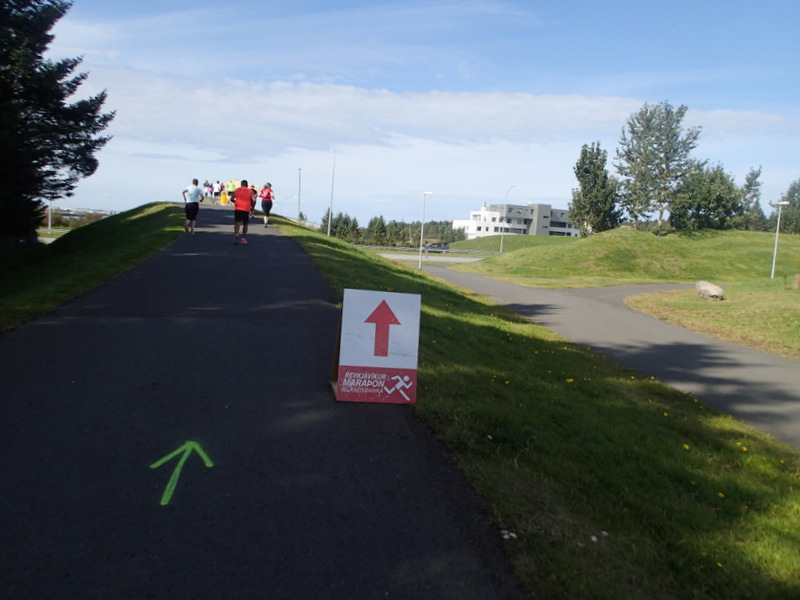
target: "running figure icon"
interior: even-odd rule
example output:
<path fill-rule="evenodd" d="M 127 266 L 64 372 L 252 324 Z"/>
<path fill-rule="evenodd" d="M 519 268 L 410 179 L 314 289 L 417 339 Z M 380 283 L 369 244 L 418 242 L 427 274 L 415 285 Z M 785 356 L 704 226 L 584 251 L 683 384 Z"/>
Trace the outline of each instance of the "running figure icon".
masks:
<path fill-rule="evenodd" d="M 398 391 L 405 399 L 406 401 L 410 402 L 411 400 L 403 390 L 409 389 L 413 386 L 413 382 L 411 382 L 411 378 L 407 375 L 403 376 L 397 375 L 390 379 L 390 381 L 394 380 L 396 381 L 395 385 L 390 388 L 384 385 L 384 389 L 389 396 L 395 391 Z"/>

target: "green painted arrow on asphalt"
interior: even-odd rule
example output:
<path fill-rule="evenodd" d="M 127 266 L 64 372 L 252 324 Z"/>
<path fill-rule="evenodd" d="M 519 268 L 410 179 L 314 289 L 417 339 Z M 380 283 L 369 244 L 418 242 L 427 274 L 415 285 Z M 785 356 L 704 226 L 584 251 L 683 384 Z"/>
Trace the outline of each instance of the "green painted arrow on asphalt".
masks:
<path fill-rule="evenodd" d="M 213 463 L 200 445 L 193 441 L 188 441 L 171 453 L 160 459 L 151 465 L 150 468 L 154 469 L 159 467 L 179 454 L 183 453 L 178 463 L 169 480 L 160 502 L 162 506 L 169 504 L 184 465 L 193 450 L 198 453 L 208 468 L 213 467 Z"/>

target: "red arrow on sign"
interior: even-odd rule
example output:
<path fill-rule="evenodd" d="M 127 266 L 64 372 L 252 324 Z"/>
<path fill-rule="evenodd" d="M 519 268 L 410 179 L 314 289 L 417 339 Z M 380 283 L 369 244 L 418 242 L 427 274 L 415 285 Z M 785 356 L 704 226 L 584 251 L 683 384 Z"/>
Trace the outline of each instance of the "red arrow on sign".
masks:
<path fill-rule="evenodd" d="M 390 325 L 399 325 L 400 322 L 384 299 L 364 322 L 367 323 L 375 323 L 374 356 L 388 356 L 389 333 Z"/>

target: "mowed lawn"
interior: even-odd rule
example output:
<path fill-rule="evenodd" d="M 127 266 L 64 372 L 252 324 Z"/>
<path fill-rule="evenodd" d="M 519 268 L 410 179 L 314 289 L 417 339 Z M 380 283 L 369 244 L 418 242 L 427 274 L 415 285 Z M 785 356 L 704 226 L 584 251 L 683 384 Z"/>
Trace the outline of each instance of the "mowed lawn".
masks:
<path fill-rule="evenodd" d="M 445 444 L 474 487 L 521 583 L 537 598 L 702 599 L 782 599 L 800 597 L 800 452 L 701 404 L 697 400 L 596 355 L 477 296 L 462 293 L 411 268 L 400 266 L 277 217 L 281 230 L 303 246 L 335 290 L 368 289 L 422 294 L 418 402 L 412 409 Z M 85 271 L 107 260 L 96 249 L 111 253 L 136 245 L 142 258 L 180 234 L 181 212 L 166 205 L 151 205 L 83 229 L 80 237 L 69 234 L 31 263 L 0 272 L 0 314 L 33 315 L 14 304 L 21 298 L 36 299 L 38 284 L 72 290 L 71 277 L 85 281 Z M 636 265 L 640 251 L 623 231 L 630 248 L 614 257 L 602 257 L 602 237 L 546 243 L 488 260 L 509 261 L 516 252 L 556 252 L 551 259 L 593 239 L 594 273 L 586 271 L 581 277 L 614 280 L 619 264 Z M 558 278 L 556 271 L 507 274 L 525 281 Z M 709 270 L 705 278 L 728 286 L 737 280 Z M 39 310 L 60 298 L 48 291 L 49 300 L 35 303 Z M 675 271 L 651 261 L 648 271 Z M 542 255 L 519 258 L 530 264 L 542 263 Z M 150 238 L 149 245 L 133 241 Z M 36 275 L 46 268 L 47 278 Z"/>
<path fill-rule="evenodd" d="M 691 330 L 769 352 L 800 360 L 800 289 L 791 287 L 795 275 L 800 273 L 800 236 L 781 234 L 775 277 L 770 279 L 775 233 L 729 231 L 657 236 L 626 227 L 584 238 L 527 238 L 507 235 L 503 247 L 512 251 L 479 262 L 461 265 L 458 269 L 534 287 L 575 287 L 676 282 L 694 283 L 703 279 L 719 285 L 725 290 L 725 301 L 719 302 L 700 299 L 694 291 L 678 291 L 636 296 L 626 300 L 631 307 Z M 498 242 L 496 237 L 457 243 L 452 246 L 475 249 L 495 249 Z"/>
<path fill-rule="evenodd" d="M 793 449 L 654 380 L 632 372 L 476 296 L 458 292 L 412 268 L 395 265 L 339 241 L 286 224 L 282 229 L 303 245 L 335 289 L 370 289 L 422 294 L 418 413 L 445 443 L 478 492 L 520 581 L 538 598 L 800 598 L 800 495 L 800 455 Z M 665 256 L 666 267 L 656 264 L 664 249 L 656 246 L 645 260 L 647 273 L 636 272 L 639 232 L 620 231 L 621 245 L 603 256 L 603 236 L 597 236 L 582 257 L 568 255 L 582 240 L 534 241 L 532 246 L 459 267 L 530 284 L 563 276 L 553 262 L 583 261 L 582 284 L 621 281 L 688 281 L 702 271 L 698 262 L 690 271 L 680 271 L 678 258 Z M 517 267 L 517 252 L 528 268 Z M 684 249 L 685 263 L 693 251 Z M 605 240 L 616 246 L 611 234 Z"/>

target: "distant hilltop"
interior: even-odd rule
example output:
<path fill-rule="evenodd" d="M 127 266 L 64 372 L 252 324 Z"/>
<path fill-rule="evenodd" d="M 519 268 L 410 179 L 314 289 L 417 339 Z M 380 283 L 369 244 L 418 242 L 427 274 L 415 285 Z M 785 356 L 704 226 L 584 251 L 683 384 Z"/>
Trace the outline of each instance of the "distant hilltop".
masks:
<path fill-rule="evenodd" d="M 65 218 L 78 218 L 89 215 L 94 215 L 111 216 L 118 213 L 119 211 L 96 209 L 75 208 L 59 207 L 55 210 Z"/>

